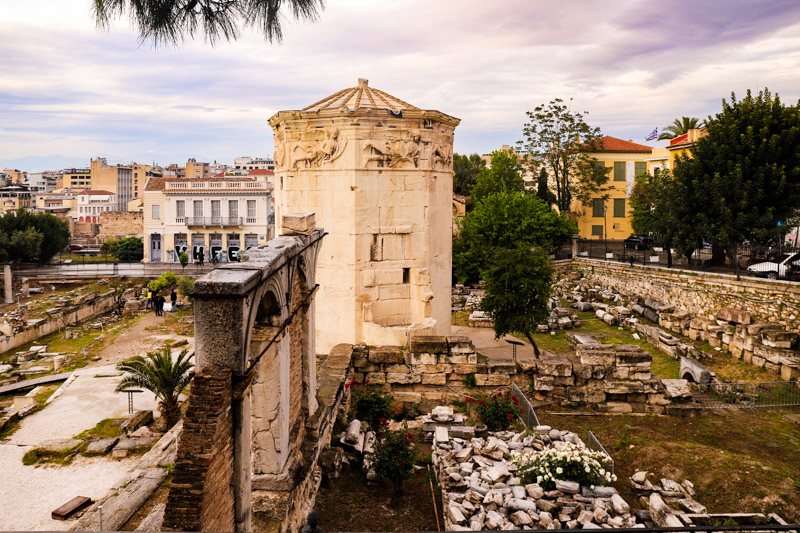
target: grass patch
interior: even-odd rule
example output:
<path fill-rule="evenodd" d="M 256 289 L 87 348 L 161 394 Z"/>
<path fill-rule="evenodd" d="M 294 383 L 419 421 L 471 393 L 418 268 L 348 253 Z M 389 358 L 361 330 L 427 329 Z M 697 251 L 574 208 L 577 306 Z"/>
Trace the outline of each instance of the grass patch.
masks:
<path fill-rule="evenodd" d="M 119 436 L 121 429 L 121 423 L 126 419 L 120 418 L 112 418 L 102 420 L 93 428 L 84 431 L 73 437 L 80 440 L 92 438 L 111 438 Z"/>
<path fill-rule="evenodd" d="M 451 321 L 452 325 L 464 327 L 469 327 L 469 321 L 470 311 L 455 311 L 451 313 Z"/>
<path fill-rule="evenodd" d="M 19 429 L 20 425 L 20 420 L 14 420 L 6 425 L 0 433 L 0 440 L 7 440 L 15 431 Z"/>
<path fill-rule="evenodd" d="M 71 463 L 80 450 L 85 445 L 82 443 L 71 448 L 63 450 L 59 452 L 51 452 L 36 448 L 27 451 L 23 456 L 22 461 L 24 465 L 29 466 L 39 464 L 48 464 L 67 465 Z"/>

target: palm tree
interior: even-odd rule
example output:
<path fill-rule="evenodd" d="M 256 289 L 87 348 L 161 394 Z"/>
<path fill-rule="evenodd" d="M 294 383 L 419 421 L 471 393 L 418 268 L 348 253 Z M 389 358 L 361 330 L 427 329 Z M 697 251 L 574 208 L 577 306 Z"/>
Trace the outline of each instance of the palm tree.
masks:
<path fill-rule="evenodd" d="M 180 393 L 187 387 L 191 380 L 193 375 L 191 371 L 194 365 L 189 361 L 190 357 L 188 348 L 182 350 L 175 361 L 172 360 L 170 347 L 166 344 L 160 351 L 150 352 L 143 356 L 138 356 L 118 364 L 117 369 L 127 373 L 117 386 L 116 393 L 135 386 L 153 392 L 160 401 L 159 408 L 168 428 L 176 423 L 180 414 L 178 402 Z"/>
<path fill-rule="evenodd" d="M 706 125 L 706 121 L 693 117 L 685 117 L 685 116 L 680 119 L 675 119 L 673 123 L 663 129 L 661 134 L 658 136 L 658 140 L 666 140 L 673 139 L 686 133 L 691 129 L 696 129 Z"/>
<path fill-rule="evenodd" d="M 324 0 L 288 0 L 284 2 L 273 0 L 93 0 L 93 9 L 97 25 L 102 28 L 108 27 L 113 19 L 126 15 L 139 31 L 141 42 L 151 41 L 155 44 L 178 44 L 187 36 L 191 38 L 199 31 L 212 46 L 220 39 L 230 41 L 238 38 L 242 26 L 251 26 L 260 30 L 268 41 L 282 41 L 282 20 L 287 7 L 296 20 L 316 21 L 320 10 L 324 8 Z M 288 6 L 282 10 L 282 3 Z"/>

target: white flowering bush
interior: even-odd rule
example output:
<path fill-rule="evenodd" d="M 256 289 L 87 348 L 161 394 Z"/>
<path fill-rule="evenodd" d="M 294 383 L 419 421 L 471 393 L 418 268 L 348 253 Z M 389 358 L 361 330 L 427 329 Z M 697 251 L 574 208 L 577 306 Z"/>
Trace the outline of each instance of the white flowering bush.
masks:
<path fill-rule="evenodd" d="M 597 485 L 609 485 L 618 479 L 609 471 L 610 459 L 606 454 L 583 447 L 578 446 L 571 442 L 567 442 L 560 450 L 550 447 L 541 451 L 527 452 L 523 453 L 518 451 L 511 452 L 512 460 L 518 466 L 517 474 L 524 483 L 537 483 L 545 490 L 551 490 L 555 488 L 554 480 L 573 481 L 592 489 Z"/>

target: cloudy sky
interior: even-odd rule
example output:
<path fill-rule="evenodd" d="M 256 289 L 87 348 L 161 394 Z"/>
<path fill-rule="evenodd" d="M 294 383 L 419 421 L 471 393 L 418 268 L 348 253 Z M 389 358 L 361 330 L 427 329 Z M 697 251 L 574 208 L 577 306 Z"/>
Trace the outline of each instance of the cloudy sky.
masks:
<path fill-rule="evenodd" d="M 200 40 L 175 48 L 140 44 L 128 20 L 119 19 L 108 32 L 96 29 L 90 12 L 91 0 L 0 0 L 0 161 L 56 154 L 80 160 L 103 154 L 118 160 L 173 162 L 164 158 L 191 156 L 230 163 L 238 155 L 271 155 L 273 146 L 267 119 L 278 110 L 302 108 L 365 77 L 374 86 L 422 108 L 435 109 L 463 119 L 456 131 L 456 152 L 485 152 L 519 140 L 526 111 L 557 97 L 573 100 L 573 110 L 589 111 L 588 122 L 610 135 L 640 141 L 656 126 L 659 130 L 681 115 L 704 117 L 719 111 L 721 98 L 765 86 L 793 105 L 800 97 L 800 3 L 796 0 L 545 1 L 533 0 L 329 0 L 317 23 L 286 22 L 282 44 L 268 44 L 258 33 L 245 33 L 241 40 L 212 47 Z"/>

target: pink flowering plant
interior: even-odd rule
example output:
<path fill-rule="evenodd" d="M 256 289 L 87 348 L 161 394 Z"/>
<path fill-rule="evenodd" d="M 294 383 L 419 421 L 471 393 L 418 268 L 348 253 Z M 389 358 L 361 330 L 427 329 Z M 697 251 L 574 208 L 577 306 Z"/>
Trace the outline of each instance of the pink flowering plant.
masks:
<path fill-rule="evenodd" d="M 516 450 L 511 452 L 512 461 L 518 466 L 517 474 L 524 484 L 537 483 L 545 490 L 551 490 L 555 488 L 555 480 L 570 481 L 576 482 L 593 490 L 596 485 L 610 485 L 617 480 L 616 476 L 609 470 L 610 460 L 606 454 L 577 445 L 568 441 L 564 446 L 559 449 L 548 447 L 540 451 L 521 452 Z"/>
<path fill-rule="evenodd" d="M 499 431 L 507 429 L 513 421 L 519 411 L 520 413 L 519 401 L 516 396 L 507 394 L 502 391 L 498 391 L 486 398 L 477 398 L 467 397 L 467 403 L 472 405 L 475 411 L 480 423 L 485 424 L 489 431 Z"/>
<path fill-rule="evenodd" d="M 407 424 L 403 424 L 401 431 L 388 431 L 388 422 L 384 419 L 381 423 L 381 428 L 376 432 L 377 440 L 374 447 L 374 469 L 379 478 L 392 485 L 397 494 L 401 494 L 403 490 L 403 482 L 411 477 L 413 473 L 413 467 L 417 458 L 417 449 L 414 443 L 414 435 L 408 431 Z"/>

